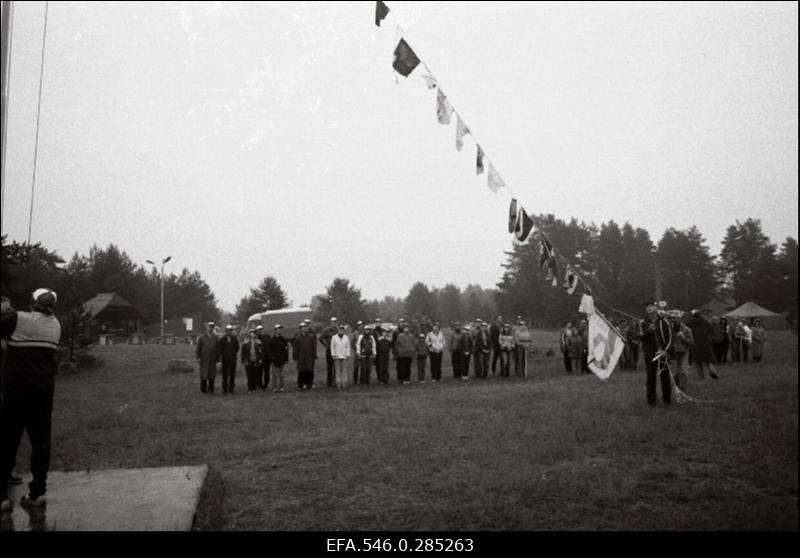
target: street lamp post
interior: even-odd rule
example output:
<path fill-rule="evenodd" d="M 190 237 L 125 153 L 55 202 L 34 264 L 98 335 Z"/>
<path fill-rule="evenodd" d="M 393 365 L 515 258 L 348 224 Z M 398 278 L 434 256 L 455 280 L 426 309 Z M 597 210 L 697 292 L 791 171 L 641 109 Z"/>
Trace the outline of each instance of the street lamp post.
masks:
<path fill-rule="evenodd" d="M 160 334 L 163 341 L 164 335 L 164 264 L 171 260 L 171 255 L 162 260 L 161 264 L 160 283 L 160 297 L 161 317 L 161 321 Z M 156 265 L 154 261 L 148 260 L 145 262 L 154 266 Z"/>

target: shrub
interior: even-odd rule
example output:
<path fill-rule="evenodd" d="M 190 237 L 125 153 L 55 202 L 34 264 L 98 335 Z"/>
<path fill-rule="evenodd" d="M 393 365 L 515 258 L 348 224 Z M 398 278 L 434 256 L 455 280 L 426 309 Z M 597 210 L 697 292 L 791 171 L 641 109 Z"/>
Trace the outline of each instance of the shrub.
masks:
<path fill-rule="evenodd" d="M 194 366 L 192 362 L 186 359 L 171 359 L 168 363 L 168 371 L 171 372 L 188 373 L 194 371 Z"/>

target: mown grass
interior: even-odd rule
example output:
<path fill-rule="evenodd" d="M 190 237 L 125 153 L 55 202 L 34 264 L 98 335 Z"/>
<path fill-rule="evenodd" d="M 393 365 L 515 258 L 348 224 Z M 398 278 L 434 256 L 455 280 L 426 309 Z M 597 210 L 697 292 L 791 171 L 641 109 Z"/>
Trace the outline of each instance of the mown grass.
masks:
<path fill-rule="evenodd" d="M 720 382 L 690 380 L 688 394 L 705 401 L 649 410 L 645 402 L 644 372 L 615 372 L 606 383 L 591 375 L 564 375 L 558 356 L 533 360 L 527 379 L 453 380 L 447 355 L 441 384 L 352 386 L 344 392 L 319 388 L 311 392 L 296 392 L 294 372 L 289 374 L 286 394 L 202 396 L 196 374 L 166 372 L 170 358 L 192 358 L 192 346 L 114 346 L 95 349 L 106 358 L 105 368 L 58 378 L 54 415 L 52 470 L 72 470 L 208 464 L 210 472 L 196 521 L 198 530 L 794 530 L 798 528 L 797 485 L 798 467 L 797 338 L 789 333 L 772 332 L 764 363 L 723 367 Z M 555 332 L 536 332 L 535 345 L 555 346 Z M 17 457 L 21 469 L 27 470 L 27 443 Z M 317 386 L 324 385 L 324 361 L 317 364 Z M 240 389 L 246 381 L 241 367 L 236 373 Z"/>

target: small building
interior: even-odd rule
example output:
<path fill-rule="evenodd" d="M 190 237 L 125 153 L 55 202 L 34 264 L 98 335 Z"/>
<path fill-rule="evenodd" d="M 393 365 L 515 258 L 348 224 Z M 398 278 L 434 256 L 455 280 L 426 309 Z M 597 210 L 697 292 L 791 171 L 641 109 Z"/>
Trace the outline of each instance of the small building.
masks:
<path fill-rule="evenodd" d="M 100 293 L 85 303 L 84 307 L 89 314 L 91 320 L 90 329 L 90 335 L 95 336 L 103 335 L 116 336 L 128 336 L 142 331 L 143 325 L 146 321 L 138 309 L 116 292 L 111 293 Z"/>

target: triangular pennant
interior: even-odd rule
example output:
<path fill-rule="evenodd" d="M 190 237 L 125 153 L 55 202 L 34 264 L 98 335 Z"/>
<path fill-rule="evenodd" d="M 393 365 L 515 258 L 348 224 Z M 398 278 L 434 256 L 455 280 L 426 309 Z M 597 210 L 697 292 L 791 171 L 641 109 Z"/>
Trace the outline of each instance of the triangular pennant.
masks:
<path fill-rule="evenodd" d="M 578 282 L 578 277 L 572 267 L 568 265 L 566 271 L 563 285 L 562 285 L 567 294 L 573 294 L 577 286 Z"/>
<path fill-rule="evenodd" d="M 460 115 L 457 115 L 456 136 L 456 148 L 459 152 L 463 146 L 463 139 L 465 135 L 470 133 L 469 129 L 464 123 L 460 117 Z"/>
<path fill-rule="evenodd" d="M 552 287 L 558 287 L 558 272 L 557 259 L 555 256 L 555 250 L 553 250 L 554 256 L 550 258 L 547 269 L 547 275 L 551 282 Z"/>
<path fill-rule="evenodd" d="M 387 16 L 390 10 L 383 1 L 377 0 L 376 4 L 376 8 L 375 21 L 376 26 L 380 26 L 381 21 Z"/>
<path fill-rule="evenodd" d="M 539 238 L 540 248 L 540 257 L 539 262 L 542 269 L 546 266 L 553 257 L 553 251 L 552 246 L 544 234 L 541 230 L 538 234 Z"/>
<path fill-rule="evenodd" d="M 490 161 L 487 177 L 487 187 L 497 194 L 498 189 L 507 186 L 494 168 Z"/>
<path fill-rule="evenodd" d="M 516 226 L 514 232 L 514 242 L 520 244 L 525 242 L 529 235 L 533 227 L 533 222 L 522 207 L 521 209 L 520 207 L 517 219 Z"/>
<path fill-rule="evenodd" d="M 446 97 L 440 88 L 437 95 L 437 118 L 439 123 L 446 125 L 450 125 L 450 115 L 454 111 Z"/>
<path fill-rule="evenodd" d="M 484 157 L 484 153 L 480 145 L 477 145 L 476 169 L 476 175 L 481 175 L 484 171 L 484 165 L 483 161 Z"/>
<path fill-rule="evenodd" d="M 512 199 L 510 204 L 509 211 L 508 232 L 512 233 L 516 230 L 518 216 L 517 205 L 517 199 Z"/>
<path fill-rule="evenodd" d="M 432 76 L 427 74 L 423 74 L 422 77 L 425 81 L 428 89 L 432 89 L 437 87 L 437 83 L 436 79 Z"/>
<path fill-rule="evenodd" d="M 414 52 L 405 40 L 401 38 L 394 52 L 393 68 L 400 74 L 406 77 L 419 65 L 420 61 Z"/>

